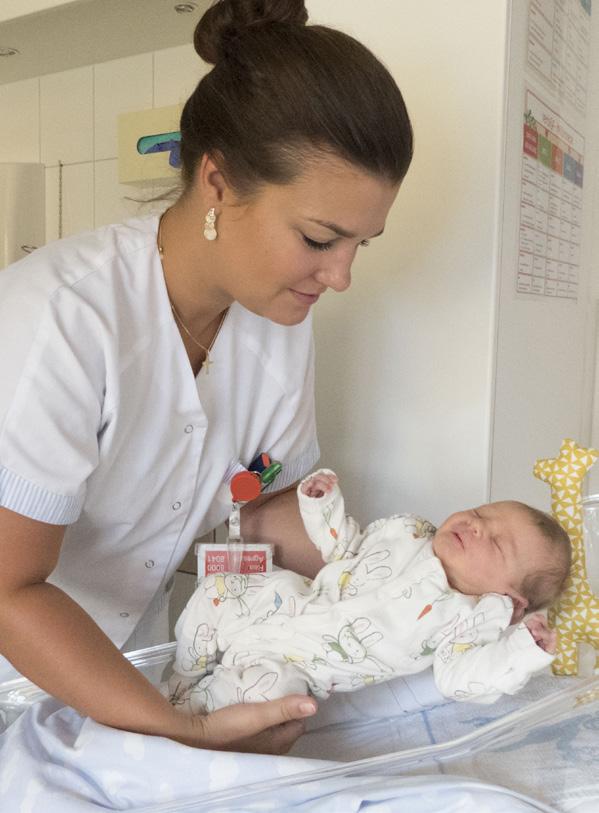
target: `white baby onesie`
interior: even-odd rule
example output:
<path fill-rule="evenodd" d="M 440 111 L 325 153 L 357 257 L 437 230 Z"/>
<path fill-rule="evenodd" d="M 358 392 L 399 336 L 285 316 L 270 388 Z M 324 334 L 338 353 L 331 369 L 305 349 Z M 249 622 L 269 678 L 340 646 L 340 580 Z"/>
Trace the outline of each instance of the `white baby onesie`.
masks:
<path fill-rule="evenodd" d="M 398 515 L 372 522 L 362 532 L 354 519 L 345 515 L 343 498 L 338 486 L 321 498 L 308 498 L 297 488 L 301 513 L 308 534 L 327 562 L 313 581 L 287 570 L 251 575 L 227 574 L 203 578 L 176 624 L 177 654 L 169 689 L 171 701 L 193 714 L 240 702 L 266 700 L 297 692 L 324 698 L 337 691 L 352 691 L 373 683 L 421 671 L 432 665 L 437 686 L 445 697 L 491 703 L 504 693 L 514 693 L 523 687 L 532 674 L 548 665 L 554 657 L 537 646 L 524 623 L 509 627 L 513 609 L 511 598 L 496 593 L 474 598 L 450 588 L 442 564 L 434 554 L 431 541 L 435 528 L 415 515 Z"/>

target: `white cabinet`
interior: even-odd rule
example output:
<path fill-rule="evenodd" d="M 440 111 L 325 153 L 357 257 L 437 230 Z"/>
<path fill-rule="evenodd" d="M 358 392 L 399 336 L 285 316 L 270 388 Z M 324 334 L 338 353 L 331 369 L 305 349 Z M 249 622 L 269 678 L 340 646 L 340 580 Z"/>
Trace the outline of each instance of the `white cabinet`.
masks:
<path fill-rule="evenodd" d="M 40 164 L 0 163 L 0 269 L 22 258 L 25 254 L 44 243 L 45 237 L 45 178 L 44 167 Z"/>

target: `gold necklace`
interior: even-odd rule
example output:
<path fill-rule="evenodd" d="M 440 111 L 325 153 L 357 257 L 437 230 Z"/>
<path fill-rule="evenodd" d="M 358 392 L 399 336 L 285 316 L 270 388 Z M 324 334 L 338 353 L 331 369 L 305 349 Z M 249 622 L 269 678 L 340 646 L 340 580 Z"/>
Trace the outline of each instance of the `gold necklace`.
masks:
<path fill-rule="evenodd" d="M 229 309 L 225 308 L 221 313 L 219 322 L 215 333 L 209 345 L 205 346 L 188 329 L 174 305 L 167 288 L 167 294 L 173 315 L 180 326 L 187 336 L 200 348 L 206 353 L 205 358 L 200 369 L 205 369 L 208 376 L 209 372 L 209 366 L 213 363 L 210 357 L 210 353 L 219 334 Z M 164 255 L 164 251 L 161 238 L 162 226 L 162 220 L 168 209 L 159 217 L 157 240 L 157 245 L 162 265 Z"/>

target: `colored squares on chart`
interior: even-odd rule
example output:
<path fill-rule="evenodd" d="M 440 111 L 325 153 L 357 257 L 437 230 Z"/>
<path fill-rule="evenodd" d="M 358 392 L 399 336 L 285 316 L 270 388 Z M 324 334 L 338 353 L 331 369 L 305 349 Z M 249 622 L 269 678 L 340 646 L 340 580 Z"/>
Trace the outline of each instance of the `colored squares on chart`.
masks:
<path fill-rule="evenodd" d="M 538 134 L 535 129 L 527 124 L 524 124 L 524 141 L 523 146 L 524 152 L 534 158 L 537 158 L 538 150 Z"/>
<path fill-rule="evenodd" d="M 541 135 L 539 135 L 539 139 L 538 156 L 539 160 L 547 167 L 551 168 L 552 164 L 552 144 L 548 139 Z"/>

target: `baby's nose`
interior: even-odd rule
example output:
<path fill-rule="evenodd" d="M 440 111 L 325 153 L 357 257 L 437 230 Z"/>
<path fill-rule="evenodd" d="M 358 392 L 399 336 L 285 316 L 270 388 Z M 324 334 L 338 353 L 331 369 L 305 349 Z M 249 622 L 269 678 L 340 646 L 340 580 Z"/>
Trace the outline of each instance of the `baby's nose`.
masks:
<path fill-rule="evenodd" d="M 482 535 L 482 527 L 480 522 L 478 519 L 474 519 L 471 524 L 471 530 L 473 534 L 476 538 L 480 538 Z"/>

